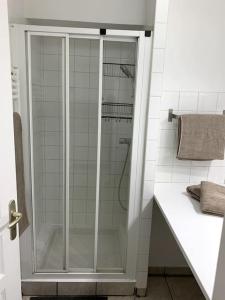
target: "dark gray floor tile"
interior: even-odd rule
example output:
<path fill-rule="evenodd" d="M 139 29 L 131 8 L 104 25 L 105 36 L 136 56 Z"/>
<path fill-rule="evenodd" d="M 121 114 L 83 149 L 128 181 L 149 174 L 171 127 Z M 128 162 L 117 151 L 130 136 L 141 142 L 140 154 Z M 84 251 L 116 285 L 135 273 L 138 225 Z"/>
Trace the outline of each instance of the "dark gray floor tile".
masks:
<path fill-rule="evenodd" d="M 194 277 L 190 276 L 191 277 L 166 277 L 167 282 L 171 293 L 172 294 L 173 300 L 205 300 L 205 298 L 202 293 Z"/>
<path fill-rule="evenodd" d="M 137 299 L 148 300 L 172 300 L 165 278 L 160 276 L 150 276 L 148 280 L 148 288 L 146 297 L 141 298 L 137 298 Z"/>

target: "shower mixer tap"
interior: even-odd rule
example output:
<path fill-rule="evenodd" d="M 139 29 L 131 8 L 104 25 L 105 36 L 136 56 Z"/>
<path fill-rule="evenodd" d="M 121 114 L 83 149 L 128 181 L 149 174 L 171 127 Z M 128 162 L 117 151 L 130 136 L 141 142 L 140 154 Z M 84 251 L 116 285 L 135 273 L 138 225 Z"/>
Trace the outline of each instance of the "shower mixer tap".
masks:
<path fill-rule="evenodd" d="M 120 138 L 119 140 L 119 144 L 125 144 L 130 145 L 131 143 L 131 138 Z"/>

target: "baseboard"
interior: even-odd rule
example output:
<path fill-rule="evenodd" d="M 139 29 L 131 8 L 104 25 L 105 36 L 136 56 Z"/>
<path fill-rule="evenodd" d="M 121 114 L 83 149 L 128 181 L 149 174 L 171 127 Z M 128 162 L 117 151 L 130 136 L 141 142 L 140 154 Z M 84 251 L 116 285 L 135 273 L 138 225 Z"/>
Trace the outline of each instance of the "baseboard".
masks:
<path fill-rule="evenodd" d="M 149 266 L 148 271 L 149 276 L 191 276 L 192 274 L 191 269 L 188 267 L 150 267 Z"/>

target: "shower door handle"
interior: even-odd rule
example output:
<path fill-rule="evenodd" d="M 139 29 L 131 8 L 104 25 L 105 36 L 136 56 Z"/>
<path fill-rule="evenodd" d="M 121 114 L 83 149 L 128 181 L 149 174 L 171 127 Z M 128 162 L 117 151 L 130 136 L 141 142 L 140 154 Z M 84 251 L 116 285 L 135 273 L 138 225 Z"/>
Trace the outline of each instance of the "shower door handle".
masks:
<path fill-rule="evenodd" d="M 18 222 L 22 219 L 22 213 L 16 211 L 16 205 L 15 200 L 11 200 L 9 204 L 9 223 L 8 227 L 10 231 L 10 239 L 13 240 L 16 238 L 17 234 L 17 228 L 16 226 Z"/>

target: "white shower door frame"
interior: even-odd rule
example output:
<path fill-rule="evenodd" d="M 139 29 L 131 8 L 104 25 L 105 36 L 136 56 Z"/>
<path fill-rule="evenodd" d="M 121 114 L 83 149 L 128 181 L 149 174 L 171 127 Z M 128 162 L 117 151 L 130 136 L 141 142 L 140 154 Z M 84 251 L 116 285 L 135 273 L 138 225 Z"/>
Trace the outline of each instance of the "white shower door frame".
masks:
<path fill-rule="evenodd" d="M 65 162 L 65 180 L 66 184 L 65 195 L 65 217 L 64 221 L 65 227 L 65 255 L 64 260 L 65 270 L 61 273 L 49 270 L 49 273 L 36 273 L 35 262 L 30 261 L 22 274 L 24 280 L 40 280 L 57 279 L 63 281 L 74 279 L 102 280 L 102 279 L 126 281 L 135 280 L 136 276 L 136 267 L 138 248 L 139 219 L 140 215 L 142 194 L 142 167 L 144 156 L 144 152 L 145 140 L 144 140 L 147 117 L 147 109 L 149 84 L 143 83 L 148 77 L 150 69 L 144 62 L 149 62 L 150 67 L 151 47 L 151 38 L 146 38 L 144 31 L 113 30 L 107 29 L 107 35 L 99 35 L 99 29 L 72 28 L 29 25 L 12 25 L 11 31 L 13 44 L 20 46 L 20 51 L 13 55 L 13 64 L 18 66 L 19 69 L 26 70 L 25 37 L 27 33 L 28 49 L 27 47 L 28 63 L 28 69 L 27 76 L 21 77 L 21 88 L 23 96 L 27 96 L 30 108 L 32 104 L 31 83 L 31 73 L 29 69 L 30 52 L 30 38 L 32 35 L 61 37 L 65 39 L 63 50 L 65 55 L 65 61 L 63 72 L 65 79 L 64 95 L 65 111 L 64 109 L 65 116 L 69 116 L 69 38 L 75 38 L 98 39 L 100 47 L 99 54 L 99 85 L 98 108 L 98 130 L 97 153 L 96 205 L 94 260 L 94 269 L 69 269 L 68 263 L 69 239 L 69 135 L 69 118 L 67 117 L 64 123 L 65 137 L 64 136 L 65 148 L 64 154 Z M 130 178 L 130 186 L 129 197 L 127 253 L 126 269 L 125 273 L 119 270 L 110 273 L 97 273 L 98 226 L 99 202 L 100 159 L 101 141 L 101 118 L 102 96 L 103 40 L 110 41 L 121 41 L 125 42 L 132 41 L 137 41 L 137 61 L 135 94 L 132 147 Z M 30 237 L 25 238 L 26 249 L 29 253 L 29 257 L 34 257 L 35 241 L 36 236 L 35 231 L 34 208 L 35 204 L 34 197 L 34 191 L 32 191 L 33 232 Z M 25 137 L 26 147 L 25 152 L 30 153 L 31 157 L 31 184 L 33 187 L 32 144 L 32 134 L 30 134 L 31 147 L 29 150 L 29 142 Z M 30 132 L 32 132 L 32 120 L 29 125 L 26 121 L 24 127 L 30 127 Z M 26 170 L 26 182 L 30 183 L 29 175 L 29 171 Z M 26 95 L 26 82 L 29 82 L 29 93 Z M 25 105 L 26 100 L 20 100 L 25 102 L 21 104 L 22 109 Z M 21 112 L 23 121 L 25 117 L 22 110 Z M 25 113 L 28 110 L 26 106 Z"/>

